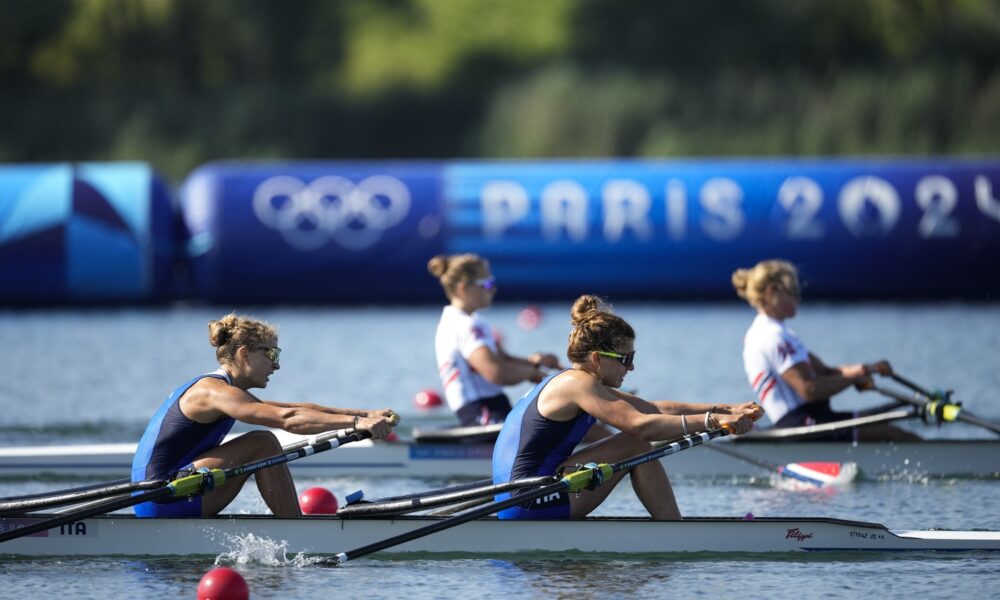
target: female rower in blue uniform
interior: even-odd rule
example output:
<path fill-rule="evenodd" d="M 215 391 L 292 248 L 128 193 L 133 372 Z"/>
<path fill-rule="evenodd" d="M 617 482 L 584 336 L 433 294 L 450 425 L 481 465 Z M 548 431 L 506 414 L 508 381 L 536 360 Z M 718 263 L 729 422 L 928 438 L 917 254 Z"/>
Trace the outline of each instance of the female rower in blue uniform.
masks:
<path fill-rule="evenodd" d="M 570 335 L 567 353 L 573 367 L 545 379 L 523 397 L 508 417 L 496 443 L 493 456 L 493 480 L 498 483 L 555 473 L 591 462 L 613 463 L 649 451 L 652 441 L 675 439 L 687 434 L 726 426 L 738 434 L 750 431 L 753 420 L 763 413 L 754 402 L 737 405 L 692 404 L 668 401 L 650 402 L 618 389 L 629 371 L 633 370 L 635 331 L 625 320 L 614 314 L 595 296 L 585 295 L 576 300 L 571 312 L 573 329 Z M 625 474 L 621 472 L 600 487 L 575 494 L 560 492 L 498 513 L 501 519 L 575 519 L 584 517 L 600 504 Z M 682 518 L 661 461 L 652 461 L 630 470 L 632 486 L 643 505 L 655 520 L 675 520 Z M 594 443 L 574 453 L 576 446 L 597 420 L 617 428 L 622 432 Z M 498 501 L 517 493 L 497 495 Z"/>
<path fill-rule="evenodd" d="M 225 443 L 221 443 L 236 421 L 280 429 L 299 434 L 315 434 L 331 430 L 351 428 L 370 431 L 375 439 L 390 434 L 394 413 L 390 410 L 368 410 L 331 408 L 313 404 L 283 403 L 257 399 L 248 389 L 266 387 L 270 375 L 280 368 L 276 328 L 262 321 L 230 314 L 209 323 L 209 337 L 221 368 L 192 379 L 178 388 L 166 399 L 145 430 L 133 460 L 132 481 L 169 479 L 180 470 L 190 468 L 224 469 L 280 454 L 282 447 L 272 432 L 252 431 Z M 225 481 L 224 485 L 204 495 L 143 503 L 134 507 L 136 515 L 142 517 L 196 517 L 216 515 L 234 499 L 246 481 L 248 474 Z M 286 463 L 255 472 L 255 479 L 262 498 L 276 517 L 301 516 L 294 485 Z"/>

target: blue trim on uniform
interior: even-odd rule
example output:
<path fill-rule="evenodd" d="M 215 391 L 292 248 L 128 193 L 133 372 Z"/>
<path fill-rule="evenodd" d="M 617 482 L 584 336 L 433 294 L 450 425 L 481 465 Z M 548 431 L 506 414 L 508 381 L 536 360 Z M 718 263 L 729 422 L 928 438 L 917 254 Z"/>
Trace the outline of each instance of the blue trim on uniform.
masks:
<path fill-rule="evenodd" d="M 493 457 L 493 480 L 496 485 L 524 478 L 554 474 L 556 470 L 572 453 L 595 422 L 595 418 L 584 412 L 569 421 L 554 421 L 543 416 L 538 412 L 537 399 L 544 387 L 560 372 L 549 376 L 522 397 L 505 421 L 494 448 Z M 565 491 L 532 501 L 528 506 L 513 507 L 497 513 L 499 519 L 568 519 L 570 512 L 569 499 Z M 530 490 L 520 490 L 497 495 L 495 499 L 499 501 L 524 493 Z"/>
<path fill-rule="evenodd" d="M 197 376 L 173 391 L 160 407 L 149 423 L 138 445 L 133 459 L 131 478 L 132 482 L 172 478 L 176 472 L 190 465 L 193 460 L 208 450 L 219 445 L 232 428 L 236 420 L 228 416 L 208 424 L 197 423 L 184 416 L 179 407 L 179 400 L 195 383 L 206 377 L 221 379 L 231 384 L 229 378 L 223 373 L 214 372 Z M 140 517 L 178 517 L 201 516 L 201 498 L 197 497 L 192 499 L 175 498 L 139 504 L 134 507 L 135 514 Z"/>

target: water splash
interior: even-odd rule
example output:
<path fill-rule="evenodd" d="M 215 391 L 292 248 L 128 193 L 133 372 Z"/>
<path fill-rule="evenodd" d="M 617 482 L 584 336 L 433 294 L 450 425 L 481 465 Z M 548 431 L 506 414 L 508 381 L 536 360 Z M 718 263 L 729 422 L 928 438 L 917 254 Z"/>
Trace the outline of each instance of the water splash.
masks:
<path fill-rule="evenodd" d="M 325 557 L 309 556 L 300 552 L 290 556 L 288 549 L 288 542 L 284 540 L 277 541 L 264 537 L 260 537 L 252 533 L 248 533 L 244 535 L 226 535 L 226 546 L 231 549 L 215 557 L 215 564 L 219 566 L 247 565 L 260 564 L 258 565 L 302 567 L 325 564 Z"/>

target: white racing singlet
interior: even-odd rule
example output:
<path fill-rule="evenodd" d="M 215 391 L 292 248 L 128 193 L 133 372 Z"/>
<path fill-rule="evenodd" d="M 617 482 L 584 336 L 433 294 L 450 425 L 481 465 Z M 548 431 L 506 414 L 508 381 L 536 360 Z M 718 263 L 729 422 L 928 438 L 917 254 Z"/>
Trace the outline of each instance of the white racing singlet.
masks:
<path fill-rule="evenodd" d="M 809 361 L 809 351 L 794 332 L 782 322 L 759 313 L 744 337 L 743 361 L 746 374 L 757 400 L 763 407 L 770 421 L 775 424 L 787 413 L 804 404 L 804 400 L 781 378 L 781 374 L 796 364 Z"/>
<path fill-rule="evenodd" d="M 475 312 L 470 315 L 448 304 L 444 309 L 437 329 L 435 341 L 436 357 L 441 381 L 449 407 L 455 412 L 464 405 L 481 399 L 496 396 L 503 393 L 502 388 L 486 380 L 472 368 L 467 359 L 474 351 L 484 346 L 497 355 L 496 341 L 491 326 Z"/>

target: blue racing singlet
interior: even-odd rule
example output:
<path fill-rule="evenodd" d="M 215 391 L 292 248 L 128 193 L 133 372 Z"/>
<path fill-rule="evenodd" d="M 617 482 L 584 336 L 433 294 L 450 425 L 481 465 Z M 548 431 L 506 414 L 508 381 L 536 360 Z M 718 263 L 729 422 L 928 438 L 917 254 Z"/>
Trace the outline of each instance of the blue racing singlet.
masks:
<path fill-rule="evenodd" d="M 227 416 L 212 423 L 203 424 L 190 420 L 180 411 L 179 400 L 190 387 L 203 378 L 210 377 L 221 379 L 231 384 L 229 377 L 224 371 L 217 371 L 195 377 L 176 389 L 163 403 L 148 425 L 139 443 L 133 459 L 131 480 L 135 482 L 148 480 L 169 479 L 179 470 L 190 465 L 192 461 L 207 450 L 220 444 L 235 423 L 235 419 Z M 135 506 L 135 513 L 139 516 L 182 516 L 157 514 L 159 506 L 169 504 L 178 499 L 169 499 L 160 503 L 148 502 Z M 197 502 L 198 512 L 200 517 L 200 502 Z"/>
<path fill-rule="evenodd" d="M 583 413 L 568 421 L 555 421 L 542 416 L 538 409 L 538 397 L 545 386 L 557 373 L 548 377 L 539 383 L 518 402 L 505 421 L 494 448 L 492 469 L 494 483 L 499 484 L 524 478 L 555 474 L 556 470 L 570 455 L 596 421 L 590 414 Z M 497 516 L 502 519 L 539 517 L 550 518 L 568 518 L 568 498 L 558 506 L 520 507 L 516 507 L 502 511 Z M 495 496 L 498 501 L 511 497 L 512 493 L 508 492 Z M 533 510 L 539 514 L 528 516 Z M 514 491 L 513 495 L 527 491 Z"/>

